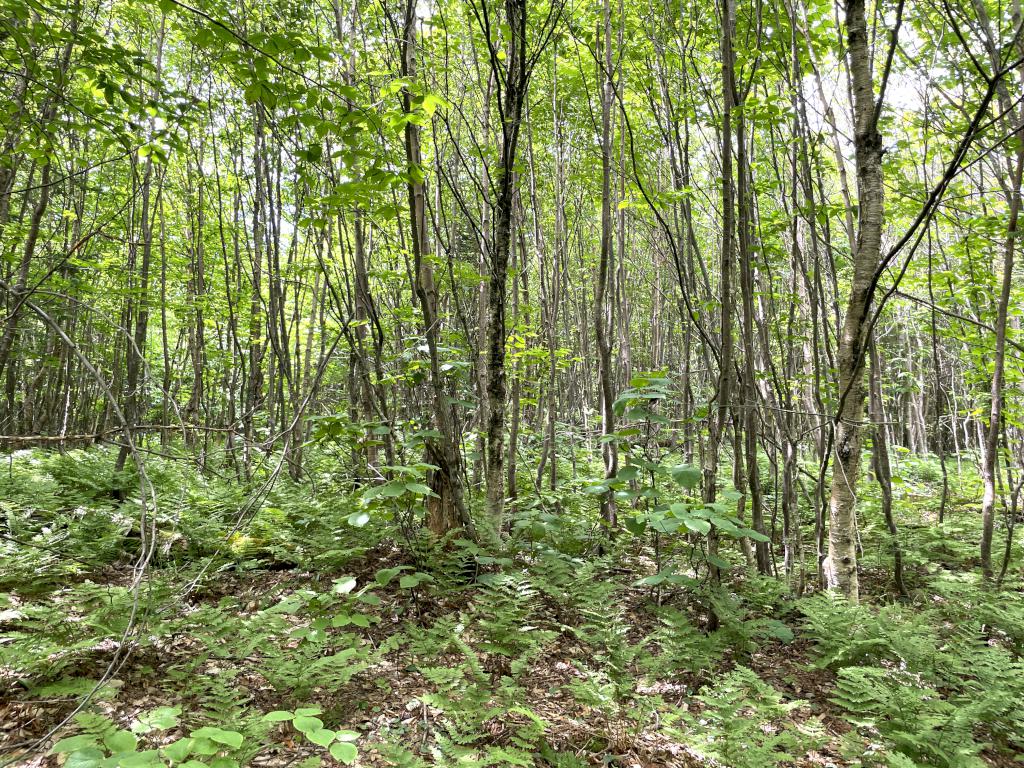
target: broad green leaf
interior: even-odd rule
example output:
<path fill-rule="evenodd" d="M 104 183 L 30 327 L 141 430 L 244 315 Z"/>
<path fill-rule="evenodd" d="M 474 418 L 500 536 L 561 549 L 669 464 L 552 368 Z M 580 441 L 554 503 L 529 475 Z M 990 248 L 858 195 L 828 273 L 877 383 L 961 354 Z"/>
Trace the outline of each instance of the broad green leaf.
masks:
<path fill-rule="evenodd" d="M 272 711 L 266 714 L 262 718 L 264 722 L 280 722 L 292 720 L 296 715 L 292 712 L 280 710 Z"/>
<path fill-rule="evenodd" d="M 319 718 L 310 716 L 298 716 L 293 719 L 293 724 L 296 729 L 305 734 L 324 728 L 324 723 Z"/>
<path fill-rule="evenodd" d="M 327 747 L 335 740 L 336 734 L 334 731 L 325 728 L 321 728 L 304 733 L 306 737 L 312 742 L 320 746 Z"/>
<path fill-rule="evenodd" d="M 132 752 L 136 749 L 138 742 L 136 736 L 129 731 L 123 730 L 119 730 L 107 735 L 104 739 L 104 743 L 113 755 L 126 752 Z"/>
<path fill-rule="evenodd" d="M 706 535 L 710 533 L 712 525 L 709 521 L 696 518 L 686 518 L 684 522 L 687 528 L 696 533 Z"/>
<path fill-rule="evenodd" d="M 156 708 L 139 716 L 137 721 L 132 725 L 132 730 L 143 733 L 153 730 L 166 730 L 175 727 L 178 723 L 178 719 L 181 712 L 181 706 L 165 706 Z"/>
<path fill-rule="evenodd" d="M 357 586 L 357 580 L 353 577 L 342 577 L 334 581 L 333 591 L 340 594 L 348 594 Z"/>
<path fill-rule="evenodd" d="M 387 497 L 397 497 L 403 495 L 406 491 L 406 487 L 404 483 L 397 481 L 392 481 L 381 487 L 380 495 Z"/>
<path fill-rule="evenodd" d="M 64 768 L 95 768 L 100 765 L 104 758 L 104 754 L 100 749 L 93 747 L 81 749 L 71 752 L 64 763 Z"/>
<path fill-rule="evenodd" d="M 208 738 L 196 737 L 192 738 L 191 752 L 197 755 L 206 756 L 216 755 L 224 746 Z"/>
<path fill-rule="evenodd" d="M 699 484 L 701 477 L 701 472 L 698 468 L 691 465 L 678 465 L 670 470 L 671 476 L 675 482 L 686 489 L 691 490 Z"/>
<path fill-rule="evenodd" d="M 96 747 L 98 746 L 96 737 L 88 734 L 81 734 L 59 740 L 50 750 L 51 754 L 67 753 Z"/>
<path fill-rule="evenodd" d="M 347 521 L 349 525 L 357 528 L 364 527 L 369 522 L 370 518 L 369 514 L 365 512 L 357 512 L 348 516 Z"/>
<path fill-rule="evenodd" d="M 662 574 L 657 574 L 645 577 L 638 580 L 633 584 L 636 586 L 656 586 L 662 583 L 666 580 L 666 576 Z"/>
<path fill-rule="evenodd" d="M 723 570 L 727 570 L 731 568 L 731 563 L 716 555 L 708 554 L 706 558 L 708 562 Z"/>
<path fill-rule="evenodd" d="M 645 530 L 647 526 L 647 522 L 637 517 L 627 517 L 623 519 L 624 527 L 631 533 L 635 535 L 641 535 Z"/>
<path fill-rule="evenodd" d="M 739 528 L 737 531 L 737 535 L 757 541 L 766 543 L 771 541 L 769 537 L 752 529 L 746 528 Z"/>
<path fill-rule="evenodd" d="M 337 760 L 347 765 L 354 763 L 358 755 L 358 750 L 353 744 L 346 742 L 339 741 L 332 744 L 329 749 L 331 756 Z"/>
<path fill-rule="evenodd" d="M 215 742 L 226 745 L 234 749 L 239 748 L 243 742 L 244 738 L 242 734 L 238 732 L 215 727 L 207 726 L 192 732 L 191 737 L 199 739 L 208 739 Z"/>
<path fill-rule="evenodd" d="M 173 762 L 180 763 L 192 752 L 193 739 L 189 738 L 183 738 L 162 747 L 161 750 L 165 756 Z"/>
<path fill-rule="evenodd" d="M 375 575 L 375 581 L 382 586 L 385 586 L 389 583 L 401 572 L 409 569 L 409 566 L 398 566 L 391 568 L 386 568 L 378 570 Z"/>
<path fill-rule="evenodd" d="M 163 762 L 157 750 L 147 750 L 142 752 L 123 752 L 110 758 L 106 762 L 113 761 L 117 768 L 163 768 Z"/>

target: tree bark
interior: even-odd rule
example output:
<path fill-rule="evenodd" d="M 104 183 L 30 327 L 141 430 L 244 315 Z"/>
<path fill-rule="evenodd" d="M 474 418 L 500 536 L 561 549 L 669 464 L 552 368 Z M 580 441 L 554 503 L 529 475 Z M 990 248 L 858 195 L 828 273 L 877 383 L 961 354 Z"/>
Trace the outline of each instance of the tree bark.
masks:
<path fill-rule="evenodd" d="M 455 435 L 450 406 L 446 399 L 438 352 L 438 331 L 437 296 L 429 253 L 427 233 L 425 190 L 420 144 L 419 126 L 412 121 L 406 121 L 404 137 L 409 179 L 407 189 L 414 268 L 414 288 L 422 314 L 423 329 L 428 349 L 431 394 L 435 425 L 440 436 L 427 441 L 428 456 L 438 468 L 429 480 L 437 499 L 432 499 L 428 509 L 428 526 L 440 536 L 461 525 L 470 537 L 475 537 L 474 524 L 465 502 L 462 481 L 462 458 Z M 416 72 L 416 0 L 406 0 L 401 52 L 403 77 L 412 81 Z M 412 95 L 407 87 L 402 90 L 403 109 L 408 114 L 412 113 Z"/>
<path fill-rule="evenodd" d="M 858 186 L 858 207 L 857 238 L 850 292 L 837 351 L 838 385 L 838 407 L 834 418 L 833 475 L 829 507 L 828 553 L 824 566 L 827 586 L 838 590 L 855 603 L 859 598 L 857 551 L 856 489 L 860 473 L 864 403 L 864 363 L 875 272 L 880 260 L 883 218 L 882 141 L 878 128 L 864 0 L 846 0 L 846 19 L 849 66 L 852 78 L 856 166 Z"/>
<path fill-rule="evenodd" d="M 595 287 L 594 310 L 595 337 L 598 349 L 599 400 L 602 419 L 602 453 L 605 479 L 611 479 L 617 474 L 618 452 L 612 437 L 615 429 L 614 398 L 611 367 L 612 345 L 612 333 L 608 295 L 612 255 L 612 209 L 611 174 L 613 143 L 611 113 L 615 85 L 613 79 L 610 0 L 604 0 L 602 21 L 598 36 L 603 42 L 603 62 L 599 61 L 598 72 L 602 87 L 601 115 L 602 181 L 600 252 L 597 283 Z M 610 489 L 601 496 L 602 517 L 611 532 L 616 526 L 616 508 L 613 493 Z"/>

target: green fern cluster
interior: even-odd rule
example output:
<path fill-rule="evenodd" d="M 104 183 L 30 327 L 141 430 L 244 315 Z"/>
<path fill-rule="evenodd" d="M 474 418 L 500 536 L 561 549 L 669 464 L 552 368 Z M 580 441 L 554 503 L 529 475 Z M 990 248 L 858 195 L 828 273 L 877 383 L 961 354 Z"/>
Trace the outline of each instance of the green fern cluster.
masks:
<path fill-rule="evenodd" d="M 928 611 L 919 610 L 913 611 L 899 605 L 884 606 L 877 610 L 865 604 L 854 604 L 831 590 L 800 601 L 799 608 L 805 618 L 804 632 L 815 641 L 821 654 L 817 664 L 823 667 L 836 667 L 875 664 L 885 661 L 901 662 L 918 671 L 923 671 L 932 665 L 939 640 Z"/>
<path fill-rule="evenodd" d="M 835 595 L 823 594 L 801 602 L 807 633 L 815 639 L 822 654 L 819 664 L 839 669 L 834 701 L 852 715 L 865 739 L 881 738 L 893 765 L 915 764 L 965 768 L 981 765 L 978 755 L 988 744 L 1006 753 L 1019 753 L 1024 745 L 1024 715 L 1019 702 L 1024 701 L 1024 669 L 1018 639 L 1024 629 L 1024 613 L 1015 602 L 990 592 L 968 580 L 938 580 L 932 585 L 939 598 L 931 607 L 853 605 Z M 853 752 L 864 748 L 865 742 L 853 739 Z M 936 628 L 945 627 L 941 637 Z"/>
<path fill-rule="evenodd" d="M 849 713 L 851 721 L 871 738 L 880 736 L 884 741 L 889 755 L 898 755 L 895 765 L 939 766 L 943 768 L 980 768 L 986 764 L 978 756 L 984 746 L 973 735 L 976 713 L 969 707 L 958 707 L 944 700 L 939 692 L 923 683 L 918 676 L 902 670 L 873 667 L 845 667 L 839 671 L 833 701 Z M 856 744 L 855 750 L 859 751 L 862 745 Z"/>
<path fill-rule="evenodd" d="M 722 676 L 712 685 L 704 687 L 697 699 L 702 705 L 698 714 L 674 713 L 666 717 L 670 733 L 686 743 L 705 758 L 718 761 L 732 768 L 762 768 L 791 761 L 823 741 L 823 729 L 817 720 L 810 719 L 799 728 L 786 719 L 792 711 L 806 705 L 800 700 L 785 702 L 780 693 L 751 670 L 743 666 L 736 666 L 732 671 Z"/>
<path fill-rule="evenodd" d="M 647 637 L 645 645 L 650 652 L 642 657 L 642 666 L 647 673 L 656 678 L 673 678 L 681 674 L 697 674 L 715 668 L 729 649 L 722 634 L 716 633 L 709 634 L 700 630 L 690 615 L 676 608 L 666 607 L 657 611 L 659 627 Z"/>
<path fill-rule="evenodd" d="M 531 660 L 541 653 L 546 645 L 557 636 L 557 632 L 542 628 L 534 622 L 538 620 L 534 613 L 537 602 L 537 592 L 532 579 L 520 574 L 500 573 L 491 575 L 481 590 L 473 611 L 473 633 L 479 638 L 478 647 L 500 664 L 500 672 L 517 678 L 527 668 Z"/>

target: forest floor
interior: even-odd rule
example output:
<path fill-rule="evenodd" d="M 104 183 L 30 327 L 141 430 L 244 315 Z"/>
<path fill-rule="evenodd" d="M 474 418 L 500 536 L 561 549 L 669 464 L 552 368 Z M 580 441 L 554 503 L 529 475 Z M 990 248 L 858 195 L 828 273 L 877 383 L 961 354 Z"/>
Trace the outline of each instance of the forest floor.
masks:
<path fill-rule="evenodd" d="M 361 529 L 330 537 L 303 563 L 284 561 L 288 542 L 237 542 L 235 559 L 186 556 L 179 539 L 168 536 L 135 597 L 130 566 L 131 531 L 118 542 L 68 544 L 99 532 L 88 514 L 71 515 L 61 537 L 10 550 L 0 606 L 0 756 L 0 764 L 86 768 L 106 766 L 302 766 L 339 761 L 364 766 L 476 765 L 621 766 L 1012 766 L 1024 759 L 1024 665 L 1024 610 L 1016 561 L 1002 593 L 981 590 L 971 572 L 975 528 L 970 507 L 951 509 L 952 526 L 910 517 L 906 506 L 902 522 L 910 601 L 894 600 L 888 550 L 870 522 L 865 527 L 864 606 L 852 606 L 817 591 L 794 599 L 784 580 L 752 575 L 734 551 L 736 566 L 723 590 L 637 583 L 656 572 L 649 549 L 629 541 L 600 558 L 578 541 L 575 553 L 545 545 L 542 536 L 498 553 L 461 545 L 427 553 Z M 323 535 L 305 528 L 296 509 L 271 508 L 276 525 L 297 527 L 299 538 Z M 51 733 L 108 672 L 109 680 L 58 734 Z M 711 606 L 720 618 L 718 631 L 707 631 Z M 178 757 L 174 745 L 187 742 L 193 751 Z M 134 604 L 145 621 L 128 622 Z"/>
<path fill-rule="evenodd" d="M 522 705 L 542 718 L 550 732 L 549 746 L 585 757 L 596 743 L 621 766 L 702 766 L 711 764 L 697 751 L 660 732 L 656 716 L 640 725 L 624 712 L 608 713 L 580 703 L 568 692 L 571 683 L 583 676 L 574 662 L 592 654 L 568 630 L 549 641 L 523 674 Z M 293 701 L 288 692 L 278 692 L 262 675 L 259 655 L 244 658 L 210 658 L 196 668 L 195 661 L 207 651 L 199 637 L 174 635 L 133 652 L 97 702 L 96 709 L 126 729 L 144 713 L 163 706 L 203 707 L 202 696 L 191 702 L 169 694 L 165 685 L 171 670 L 190 667 L 193 675 L 216 677 L 229 665 L 235 691 L 248 706 L 265 712 L 287 709 Z M 309 701 L 361 733 L 367 744 L 390 739 L 397 731 L 408 744 L 429 744 L 439 712 L 425 702 L 436 689 L 416 670 L 404 647 L 389 652 L 340 691 L 316 691 Z M 795 726 L 810 718 L 820 718 L 830 739 L 795 765 L 845 765 L 838 748 L 829 744 L 851 728 L 830 698 L 835 675 L 814 665 L 815 652 L 808 641 L 771 641 L 748 654 L 745 665 L 783 694 L 783 701 L 806 701 L 789 716 Z M 263 606 L 342 575 L 270 571 L 223 575 L 180 606 L 182 617 L 202 608 L 213 609 L 226 597 L 237 605 L 232 614 L 241 621 L 252 620 Z M 15 695 L 0 704 L 0 743 L 25 743 L 44 736 L 75 708 L 76 696 Z M 418 612 L 412 623 L 425 627 L 473 609 L 473 595 L 469 591 L 424 599 L 419 606 L 401 605 L 409 596 L 380 594 L 382 622 L 366 633 L 370 642 L 381 643 L 389 634 L 402 632 L 410 609 Z M 699 718 L 702 706 L 693 696 L 705 681 L 727 670 L 732 659 L 725 659 L 715 668 L 645 682 L 635 691 L 638 697 L 655 696 Z M 650 589 L 635 588 L 622 615 L 637 643 L 655 629 L 648 606 Z M 287 738 L 252 761 L 255 765 L 286 766 L 317 754 L 317 746 Z M 65 680 L 91 680 L 88 674 L 104 668 L 112 659 L 114 643 L 79 658 L 74 667 L 64 669 Z M 344 573 L 365 583 L 379 570 L 401 562 L 399 552 L 375 551 Z M 516 721 L 497 716 L 485 722 L 481 736 L 497 746 L 508 742 Z M 124 570 L 112 568 L 93 582 L 97 588 L 124 588 L 126 581 Z M 360 752 L 360 764 L 390 767 L 392 757 L 370 747 Z M 554 626 L 561 620 L 554 606 L 534 612 L 534 620 Z M 39 754 L 22 762 L 27 766 L 58 765 L 57 755 Z M 502 663 L 483 652 L 482 665 L 493 678 Z M 19 613 L 15 608 L 3 616 L 9 626 Z M 160 734 L 167 741 L 176 735 L 173 731 Z M 64 609 L 73 615 L 76 608 L 70 604 Z"/>

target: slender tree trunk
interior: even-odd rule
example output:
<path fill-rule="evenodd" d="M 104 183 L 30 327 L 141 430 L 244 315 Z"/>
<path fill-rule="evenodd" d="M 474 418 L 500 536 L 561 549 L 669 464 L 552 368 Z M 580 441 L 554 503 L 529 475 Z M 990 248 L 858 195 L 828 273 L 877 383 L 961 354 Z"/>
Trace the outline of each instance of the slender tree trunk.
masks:
<path fill-rule="evenodd" d="M 898 531 L 893 514 L 892 480 L 888 444 L 888 430 L 885 419 L 884 403 L 882 393 L 882 359 L 873 337 L 870 342 L 871 371 L 870 380 L 869 408 L 873 429 L 872 468 L 879 487 L 883 516 L 890 535 L 893 558 L 894 583 L 901 597 L 908 598 L 908 593 L 904 580 L 902 552 L 898 536 Z"/>
<path fill-rule="evenodd" d="M 1005 367 L 1008 320 L 1021 201 L 1021 186 L 1024 169 L 1024 149 L 1018 150 L 1015 168 L 1012 179 L 1012 192 L 1006 241 L 1004 247 L 1001 282 L 995 325 L 995 347 L 988 419 L 985 425 L 982 458 L 983 499 L 982 504 L 982 532 L 980 548 L 982 570 L 985 579 L 993 578 L 992 551 L 995 519 L 998 443 L 1003 413 Z"/>
<path fill-rule="evenodd" d="M 501 112 L 502 116 L 500 159 L 495 173 L 497 189 L 493 205 L 494 215 L 494 235 L 490 252 L 490 269 L 488 287 L 486 475 L 487 508 L 494 529 L 500 532 L 503 521 L 505 497 L 505 435 L 507 383 L 506 364 L 506 311 L 507 277 L 513 226 L 515 193 L 515 162 L 528 80 L 526 53 L 527 10 L 525 0 L 505 0 L 506 23 L 510 33 L 505 58 L 506 64 L 498 79 L 502 84 Z M 498 67 L 496 50 L 492 55 L 492 67 Z"/>
<path fill-rule="evenodd" d="M 851 286 L 837 352 L 838 398 L 833 449 L 833 476 L 829 509 L 829 545 L 825 568 L 827 584 L 855 602 L 859 599 L 859 582 L 857 566 L 857 544 L 856 489 L 859 476 L 864 405 L 864 367 L 874 275 L 880 260 L 883 217 L 882 138 L 878 130 L 868 34 L 864 0 L 846 0 L 846 20 L 849 65 L 852 77 L 859 220 Z"/>
<path fill-rule="evenodd" d="M 435 423 L 440 436 L 427 442 L 429 457 L 438 469 L 431 479 L 431 486 L 438 498 L 431 500 L 428 521 L 430 528 L 439 535 L 459 526 L 463 527 L 469 536 L 475 536 L 474 524 L 465 502 L 462 481 L 462 457 L 458 447 L 451 412 L 445 393 L 438 351 L 438 333 L 437 296 L 429 254 L 427 230 L 425 190 L 420 144 L 419 125 L 407 120 L 404 133 L 406 156 L 409 173 L 408 194 L 411 240 L 414 264 L 414 288 L 423 317 L 424 335 L 427 343 L 430 369 L 430 383 Z M 402 46 L 402 75 L 411 82 L 416 78 L 416 0 L 407 0 L 404 18 Z M 408 87 L 402 90 L 403 109 L 408 114 L 412 114 L 412 95 Z"/>
<path fill-rule="evenodd" d="M 615 429 L 614 396 L 611 367 L 612 353 L 612 332 L 608 292 L 611 273 L 612 247 L 612 203 L 611 178 L 613 143 L 611 113 L 615 85 L 613 79 L 610 0 L 604 0 L 602 21 L 597 38 L 603 41 L 603 62 L 598 63 L 598 72 L 602 87 L 601 118 L 602 142 L 602 183 L 600 251 L 598 275 L 595 291 L 594 306 L 595 333 L 598 352 L 599 399 L 602 418 L 602 453 L 605 479 L 613 478 L 617 474 L 618 452 L 612 437 Z M 610 532 L 616 527 L 616 510 L 613 493 L 609 490 L 601 496 L 602 515 Z"/>

